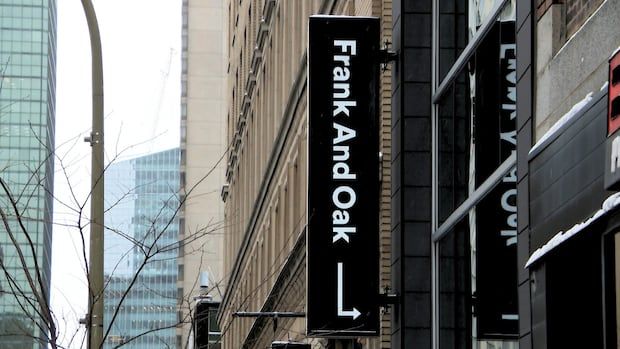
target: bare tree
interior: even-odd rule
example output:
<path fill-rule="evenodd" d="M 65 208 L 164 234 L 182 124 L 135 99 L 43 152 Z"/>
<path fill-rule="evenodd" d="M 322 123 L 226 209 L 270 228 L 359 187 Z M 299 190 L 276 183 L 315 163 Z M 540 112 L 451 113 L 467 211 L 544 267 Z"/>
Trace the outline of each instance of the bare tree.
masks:
<path fill-rule="evenodd" d="M 76 159 L 69 159 L 67 154 L 58 154 L 57 149 L 49 149 L 38 132 L 32 129 L 32 137 L 38 140 L 40 147 L 46 148 L 47 157 L 36 166 L 21 164 L 29 173 L 26 183 L 12 183 L 0 174 L 0 224 L 8 239 L 5 244 L 0 244 L 0 302 L 3 298 L 17 304 L 16 312 L 6 312 L 0 315 L 0 341 L 39 341 L 44 347 L 61 348 L 84 344 L 83 332 L 60 333 L 59 325 L 67 319 L 57 317 L 49 302 L 50 296 L 49 284 L 40 261 L 45 253 L 38 238 L 37 228 L 44 224 L 52 223 L 70 230 L 80 241 L 80 251 L 85 274 L 88 269 L 87 244 L 89 221 L 87 208 L 91 194 L 81 197 L 73 191 L 71 167 Z M 203 227 L 185 236 L 183 240 L 171 239 L 174 231 L 178 231 L 178 218 L 181 207 L 191 196 L 198 183 L 183 194 L 170 186 L 170 196 L 155 203 L 157 207 L 150 216 L 134 217 L 140 220 L 140 234 L 110 226 L 105 227 L 106 231 L 127 241 L 132 247 L 123 253 L 134 262 L 132 274 L 118 277 L 112 270 L 106 277 L 106 287 L 103 293 L 95 296 L 102 297 L 114 294 L 119 303 L 110 307 L 109 325 L 105 330 L 106 343 L 114 347 L 121 347 L 145 337 L 192 321 L 191 314 L 179 319 L 164 322 L 154 321 L 148 330 L 118 338 L 111 338 L 112 331 L 127 302 L 137 292 L 148 292 L 161 298 L 170 298 L 174 306 L 173 315 L 179 305 L 189 305 L 193 303 L 193 294 L 178 295 L 173 293 L 163 293 L 155 287 L 149 286 L 149 271 L 154 264 L 164 264 L 177 259 L 177 251 L 186 244 L 205 238 L 210 234 L 221 231 L 224 226 L 223 222 L 210 222 Z M 73 213 L 72 222 L 50 222 L 34 213 L 29 206 L 35 192 L 44 191 L 53 198 L 55 205 L 59 205 Z M 70 200 L 63 201 L 53 196 L 50 190 L 45 164 L 54 160 L 57 166 L 56 175 L 62 176 L 70 189 Z M 141 187 L 128 188 L 124 194 L 108 205 L 108 211 L 135 195 Z M 119 152 L 108 161 L 105 171 L 122 156 L 124 152 Z M 63 145 L 69 148 L 75 147 L 79 136 Z M 2 113 L 10 113 L 10 106 L 0 106 Z M 203 180 L 213 173 L 217 164 L 205 174 Z M 119 285 L 119 279 L 124 287 L 116 290 L 111 287 Z M 161 347 L 171 344 L 162 339 Z M 0 73 L 0 85 L 3 80 Z"/>

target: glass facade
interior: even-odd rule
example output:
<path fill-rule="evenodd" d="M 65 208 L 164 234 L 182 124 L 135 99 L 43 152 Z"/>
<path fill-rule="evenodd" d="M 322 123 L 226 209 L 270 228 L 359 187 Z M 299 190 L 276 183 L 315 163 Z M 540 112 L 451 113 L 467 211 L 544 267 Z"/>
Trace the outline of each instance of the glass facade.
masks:
<path fill-rule="evenodd" d="M 437 348 L 517 348 L 518 320 L 516 258 L 517 231 L 515 154 L 516 150 L 516 50 L 513 1 L 460 0 L 435 0 L 434 13 L 436 32 L 433 48 L 435 80 L 433 88 L 434 169 L 433 252 L 433 308 L 435 323 L 434 342 Z"/>
<path fill-rule="evenodd" d="M 54 145 L 56 41 L 56 0 L 0 0 L 0 176 L 2 183 L 0 202 L 4 222 L 0 226 L 0 322 L 0 348 L 46 348 L 46 339 L 49 329 L 42 317 L 49 299 L 52 226 L 53 153 Z"/>
<path fill-rule="evenodd" d="M 177 307 L 177 283 L 178 269 L 177 265 L 179 222 L 178 215 L 179 204 L 179 149 L 177 148 L 111 164 L 106 172 L 105 257 L 104 267 L 106 282 L 104 306 L 104 329 L 109 332 L 103 348 L 112 348 L 124 343 L 126 348 L 151 348 L 174 347 L 176 343 Z"/>

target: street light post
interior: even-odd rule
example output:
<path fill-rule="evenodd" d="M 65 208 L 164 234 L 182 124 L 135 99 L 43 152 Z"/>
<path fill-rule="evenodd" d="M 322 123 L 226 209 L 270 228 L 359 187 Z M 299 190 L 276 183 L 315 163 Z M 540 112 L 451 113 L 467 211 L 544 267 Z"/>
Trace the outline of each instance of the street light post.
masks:
<path fill-rule="evenodd" d="M 92 151 L 91 184 L 90 250 L 88 271 L 89 285 L 89 310 L 86 323 L 89 349 L 101 348 L 103 344 L 103 282 L 104 210 L 103 206 L 104 198 L 104 148 L 103 105 L 103 76 L 101 42 L 97 19 L 91 0 L 81 0 L 88 26 L 91 46 L 92 66 L 92 130 L 90 136 L 86 140 L 90 143 Z"/>

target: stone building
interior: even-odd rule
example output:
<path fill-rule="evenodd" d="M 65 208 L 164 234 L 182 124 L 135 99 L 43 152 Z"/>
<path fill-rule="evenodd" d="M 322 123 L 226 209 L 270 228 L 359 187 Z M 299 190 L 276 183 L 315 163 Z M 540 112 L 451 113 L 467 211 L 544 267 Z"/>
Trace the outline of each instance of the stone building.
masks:
<path fill-rule="evenodd" d="M 226 224 L 224 269 L 229 279 L 219 316 L 223 347 L 228 348 L 263 348 L 278 340 L 307 341 L 317 346 L 335 345 L 335 341 L 306 339 L 304 318 L 281 318 L 275 322 L 268 318 L 240 318 L 233 315 L 240 311 L 282 311 L 301 312 L 305 311 L 306 273 L 307 180 L 308 108 L 307 55 L 308 17 L 314 14 L 371 16 L 381 17 L 382 38 L 391 41 L 391 1 L 353 0 L 315 0 L 311 1 L 269 0 L 228 1 L 228 46 L 227 124 L 229 149 L 227 158 L 226 183 L 222 191 L 222 198 L 226 202 L 225 217 Z M 381 87 L 380 140 L 382 155 L 381 211 L 370 213 L 378 215 L 381 221 L 381 285 L 390 286 L 390 152 L 391 144 L 390 119 L 390 69 L 382 74 Z M 365 341 L 367 348 L 389 347 L 389 312 L 383 316 L 381 337 Z"/>

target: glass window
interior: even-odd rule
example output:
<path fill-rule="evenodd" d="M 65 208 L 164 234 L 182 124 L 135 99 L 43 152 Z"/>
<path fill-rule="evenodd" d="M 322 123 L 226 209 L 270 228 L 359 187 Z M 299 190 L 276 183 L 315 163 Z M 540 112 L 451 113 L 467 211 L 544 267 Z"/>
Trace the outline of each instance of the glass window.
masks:
<path fill-rule="evenodd" d="M 516 252 L 516 171 L 501 165 L 514 154 L 516 147 L 516 54 L 514 18 L 507 17 L 514 4 L 507 0 L 503 10 L 495 12 L 500 1 L 468 0 L 437 0 L 435 18 L 439 30 L 434 47 L 436 84 L 434 88 L 435 170 L 434 181 L 436 195 L 434 199 L 434 215 L 435 227 L 433 239 L 435 245 L 434 272 L 435 314 L 439 328 L 435 340 L 441 348 L 516 348 L 518 335 Z"/>

